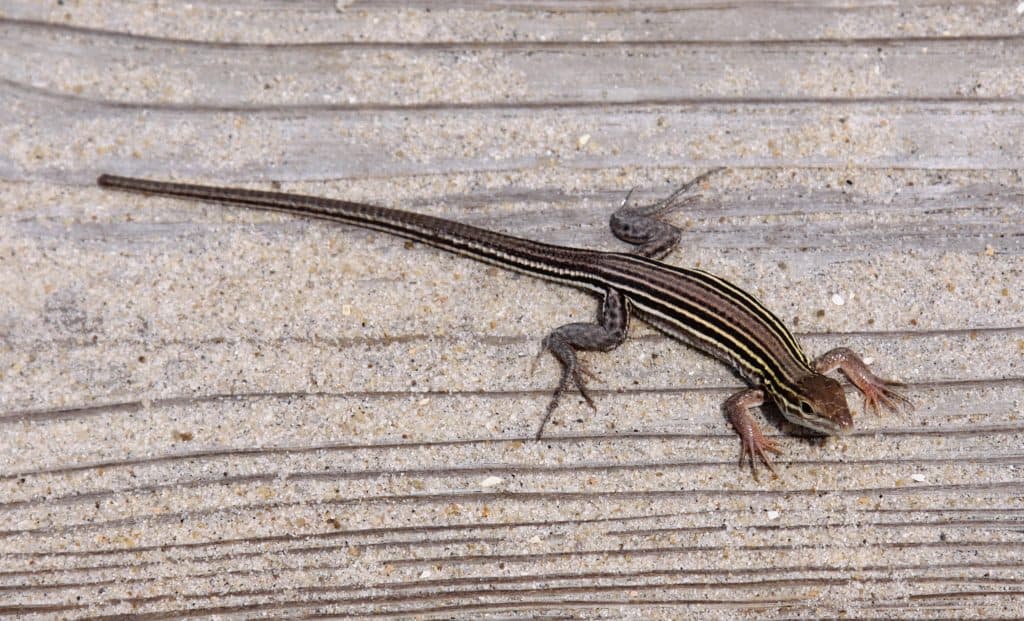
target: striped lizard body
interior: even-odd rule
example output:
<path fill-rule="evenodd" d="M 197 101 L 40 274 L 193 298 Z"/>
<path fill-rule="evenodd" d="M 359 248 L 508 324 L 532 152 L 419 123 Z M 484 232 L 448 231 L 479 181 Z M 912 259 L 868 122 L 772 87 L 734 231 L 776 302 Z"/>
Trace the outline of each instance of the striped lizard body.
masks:
<path fill-rule="evenodd" d="M 684 185 L 665 200 L 652 205 L 627 206 L 628 198 L 610 220 L 613 234 L 637 246 L 634 254 L 592 251 L 532 241 L 441 218 L 355 202 L 275 192 L 175 183 L 108 175 L 98 177 L 99 186 L 218 202 L 332 221 L 385 232 L 536 277 L 592 291 L 604 297 L 596 323 L 573 323 L 557 328 L 542 341 L 542 351 L 550 351 L 562 365 L 562 375 L 538 431 L 538 439 L 569 384 L 575 385 L 589 405 L 594 406 L 584 384 L 585 369 L 576 357 L 576 350 L 612 350 L 624 341 L 632 312 L 666 333 L 733 366 L 754 387 L 735 394 L 725 402 L 725 414 L 741 438 L 741 461 L 747 456 L 756 477 L 755 459 L 774 469 L 767 452 L 781 452 L 776 441 L 764 436 L 749 411 L 770 399 L 790 422 L 826 434 L 840 434 L 852 428 L 852 420 L 841 384 L 824 374 L 840 368 L 863 394 L 866 408 L 893 408 L 910 402 L 892 389 L 893 384 L 875 376 L 854 352 L 844 348 L 835 349 L 812 361 L 782 322 L 753 296 L 725 280 L 704 271 L 670 266 L 658 261 L 678 244 L 679 230 L 654 217 L 677 205 L 677 197 L 711 174 L 712 170 Z"/>

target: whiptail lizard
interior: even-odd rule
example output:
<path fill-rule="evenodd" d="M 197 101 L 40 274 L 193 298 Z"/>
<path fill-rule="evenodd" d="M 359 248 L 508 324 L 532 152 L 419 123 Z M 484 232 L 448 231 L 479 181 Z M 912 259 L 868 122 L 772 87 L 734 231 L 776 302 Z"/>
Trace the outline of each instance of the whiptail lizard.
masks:
<path fill-rule="evenodd" d="M 852 419 L 841 384 L 825 374 L 840 368 L 864 395 L 865 409 L 895 408 L 911 403 L 891 387 L 898 384 L 877 378 L 854 352 L 845 348 L 834 349 L 812 361 L 780 320 L 751 295 L 728 282 L 705 271 L 671 266 L 658 261 L 678 245 L 680 231 L 655 217 L 676 205 L 680 195 L 715 171 L 710 171 L 687 183 L 663 201 L 650 205 L 628 206 L 628 198 L 609 220 L 612 232 L 620 239 L 637 246 L 633 253 L 604 252 L 552 245 L 523 239 L 440 218 L 354 202 L 283 193 L 174 183 L 109 175 L 98 177 L 99 186 L 218 202 L 333 221 L 383 231 L 529 275 L 588 290 L 603 297 L 596 323 L 571 323 L 555 329 L 542 342 L 542 351 L 550 351 L 562 364 L 562 374 L 539 429 L 537 438 L 571 382 L 591 407 L 595 406 L 583 383 L 585 370 L 575 355 L 578 350 L 613 350 L 625 340 L 630 315 L 634 313 L 660 330 L 733 366 L 753 386 L 728 398 L 723 409 L 741 439 L 740 461 L 748 457 L 756 478 L 755 456 L 774 472 L 768 452 L 781 453 L 776 441 L 764 436 L 749 411 L 770 398 L 790 422 L 830 436 L 851 430 Z"/>

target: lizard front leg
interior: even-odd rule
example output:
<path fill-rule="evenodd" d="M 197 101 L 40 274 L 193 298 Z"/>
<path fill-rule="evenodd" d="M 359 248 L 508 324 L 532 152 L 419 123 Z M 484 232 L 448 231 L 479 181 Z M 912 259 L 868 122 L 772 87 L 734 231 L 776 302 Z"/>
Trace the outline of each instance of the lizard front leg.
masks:
<path fill-rule="evenodd" d="M 725 415 L 740 437 L 741 441 L 741 448 L 739 461 L 741 468 L 744 458 L 749 456 L 749 461 L 754 479 L 757 480 L 757 473 L 756 460 L 758 459 L 775 475 L 775 470 L 772 462 L 768 457 L 767 452 L 778 454 L 782 452 L 775 441 L 764 436 L 749 410 L 764 404 L 764 393 L 761 389 L 753 388 L 741 391 L 727 399 L 724 405 Z"/>
<path fill-rule="evenodd" d="M 912 410 L 913 406 L 912 401 L 892 388 L 902 386 L 900 383 L 882 379 L 873 374 L 868 367 L 858 355 L 848 348 L 836 348 L 824 354 L 817 359 L 814 364 L 815 369 L 818 373 L 825 374 L 839 368 L 863 394 L 865 411 L 870 408 L 877 416 L 882 408 L 896 411 L 902 406 Z"/>
<path fill-rule="evenodd" d="M 559 383 L 546 410 L 545 414 L 535 438 L 540 439 L 544 428 L 558 404 L 561 396 L 569 386 L 570 382 L 575 385 L 590 407 L 596 409 L 594 404 L 585 387 L 584 374 L 592 376 L 577 359 L 576 350 L 609 351 L 620 345 L 626 337 L 630 311 L 628 300 L 614 289 L 608 289 L 599 310 L 597 323 L 573 323 L 564 325 L 554 330 L 542 341 L 541 352 L 550 351 L 562 365 L 562 372 Z"/>

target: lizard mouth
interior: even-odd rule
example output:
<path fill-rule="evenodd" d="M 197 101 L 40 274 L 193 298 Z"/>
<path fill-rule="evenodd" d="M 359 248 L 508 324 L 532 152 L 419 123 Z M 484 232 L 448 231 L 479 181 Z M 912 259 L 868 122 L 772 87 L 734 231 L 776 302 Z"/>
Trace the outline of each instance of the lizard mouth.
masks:
<path fill-rule="evenodd" d="M 844 417 L 839 417 L 837 420 L 820 418 L 812 419 L 789 416 L 785 417 L 791 422 L 802 427 L 812 430 L 821 434 L 832 436 L 838 436 L 845 435 L 853 429 L 852 419 L 848 414 Z"/>

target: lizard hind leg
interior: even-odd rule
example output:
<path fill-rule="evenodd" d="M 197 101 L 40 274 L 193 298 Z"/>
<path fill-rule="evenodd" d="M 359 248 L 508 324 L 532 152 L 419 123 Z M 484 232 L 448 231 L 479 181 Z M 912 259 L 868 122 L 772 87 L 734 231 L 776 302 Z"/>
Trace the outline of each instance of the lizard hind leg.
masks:
<path fill-rule="evenodd" d="M 539 440 L 546 425 L 557 406 L 563 393 L 569 388 L 570 384 L 574 385 L 591 408 L 597 409 L 586 389 L 584 376 L 594 377 L 577 358 L 576 352 L 583 350 L 609 351 L 620 345 L 626 338 L 630 310 L 628 300 L 616 291 L 609 288 L 599 310 L 597 323 L 589 323 L 583 322 L 566 324 L 554 330 L 542 341 L 541 352 L 550 351 L 562 366 L 560 380 L 546 409 L 545 414 L 536 435 Z"/>
<path fill-rule="evenodd" d="M 678 245 L 681 235 L 679 228 L 658 219 L 658 216 L 683 204 L 686 199 L 679 199 L 683 194 L 712 175 L 724 169 L 715 168 L 698 176 L 679 187 L 664 199 L 648 205 L 628 205 L 633 190 L 630 191 L 620 208 L 610 217 L 609 225 L 614 235 L 621 240 L 636 245 L 635 253 L 648 258 L 662 259 Z"/>

